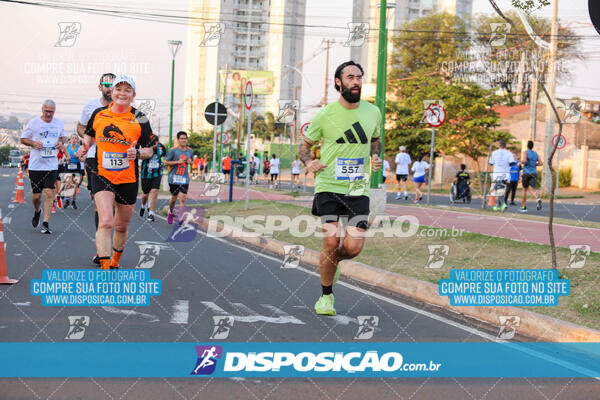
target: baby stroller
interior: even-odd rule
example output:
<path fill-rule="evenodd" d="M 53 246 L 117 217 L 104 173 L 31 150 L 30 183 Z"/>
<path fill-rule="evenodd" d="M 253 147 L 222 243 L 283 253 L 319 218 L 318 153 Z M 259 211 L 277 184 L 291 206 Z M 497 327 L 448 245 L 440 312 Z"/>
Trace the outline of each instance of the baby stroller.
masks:
<path fill-rule="evenodd" d="M 451 203 L 455 203 L 461 200 L 465 203 L 470 203 L 472 198 L 470 185 L 469 182 L 470 177 L 468 173 L 462 171 L 457 174 L 457 181 L 452 183 L 449 196 Z"/>
<path fill-rule="evenodd" d="M 507 188 L 508 179 L 504 175 L 500 175 L 494 179 L 490 188 L 489 196 L 497 198 L 496 205 L 492 207 L 494 211 L 499 211 L 504 212 L 507 207 L 504 196 Z"/>

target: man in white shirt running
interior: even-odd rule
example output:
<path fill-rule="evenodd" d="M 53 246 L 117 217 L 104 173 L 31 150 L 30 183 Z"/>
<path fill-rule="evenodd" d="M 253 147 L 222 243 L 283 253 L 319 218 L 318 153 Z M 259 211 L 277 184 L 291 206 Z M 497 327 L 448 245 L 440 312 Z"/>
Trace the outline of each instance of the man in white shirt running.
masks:
<path fill-rule="evenodd" d="M 273 183 L 275 180 L 275 184 L 277 188 L 279 187 L 278 178 L 280 171 L 279 172 L 280 164 L 280 159 L 274 154 L 272 154 L 272 158 L 270 161 L 270 166 L 271 188 L 273 187 Z"/>
<path fill-rule="evenodd" d="M 409 166 L 412 161 L 409 155 L 404 151 L 406 150 L 405 146 L 400 146 L 399 149 L 400 152 L 396 155 L 395 161 L 396 167 L 397 191 L 396 199 L 401 199 L 401 185 L 403 188 L 405 201 L 408 199 L 407 185 L 407 181 L 409 173 Z"/>
<path fill-rule="evenodd" d="M 100 78 L 98 89 L 101 93 L 100 98 L 96 98 L 87 102 L 84 107 L 79 121 L 77 125 L 77 132 L 80 137 L 84 138 L 86 127 L 89 120 L 92 114 L 96 109 L 107 106 L 111 103 L 111 86 L 115 78 L 115 75 L 111 73 L 105 73 Z M 95 142 L 89 149 L 86 155 L 85 162 L 85 167 L 90 194 L 93 200 L 92 183 L 93 181 L 92 176 L 97 174 L 96 146 Z M 95 212 L 95 225 L 97 231 L 98 223 L 98 214 L 94 202 Z"/>
<path fill-rule="evenodd" d="M 54 100 L 48 99 L 42 103 L 42 115 L 31 120 L 27 125 L 21 136 L 20 142 L 25 145 L 31 147 L 29 165 L 29 176 L 32 189 L 32 201 L 34 208 L 34 215 L 32 219 L 32 224 L 35 229 L 39 226 L 40 218 L 42 212 L 41 207 L 42 190 L 44 194 L 43 215 L 43 225 L 40 233 L 51 234 L 49 223 L 53 202 L 55 198 L 55 184 L 58 174 L 58 149 L 66 153 L 64 142 L 65 135 L 63 122 L 54 117 L 56 106 Z"/>
<path fill-rule="evenodd" d="M 489 164 L 493 165 L 492 184 L 493 185 L 504 183 L 505 187 L 510 178 L 510 168 L 515 162 L 513 154 L 506 149 L 506 142 L 503 140 L 499 140 L 499 149 L 493 151 L 490 157 Z M 494 211 L 503 211 L 507 206 L 504 201 L 504 195 L 497 197 L 500 204 L 493 207 Z"/>

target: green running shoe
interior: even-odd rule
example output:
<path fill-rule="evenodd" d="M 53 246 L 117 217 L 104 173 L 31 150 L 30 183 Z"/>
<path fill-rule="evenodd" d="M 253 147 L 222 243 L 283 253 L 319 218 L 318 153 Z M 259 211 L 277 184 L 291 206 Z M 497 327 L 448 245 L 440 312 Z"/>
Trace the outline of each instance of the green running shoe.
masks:
<path fill-rule="evenodd" d="M 316 313 L 320 315 L 326 315 L 335 316 L 336 312 L 334 308 L 334 297 L 333 293 L 328 295 L 322 295 L 316 303 L 315 308 Z"/>

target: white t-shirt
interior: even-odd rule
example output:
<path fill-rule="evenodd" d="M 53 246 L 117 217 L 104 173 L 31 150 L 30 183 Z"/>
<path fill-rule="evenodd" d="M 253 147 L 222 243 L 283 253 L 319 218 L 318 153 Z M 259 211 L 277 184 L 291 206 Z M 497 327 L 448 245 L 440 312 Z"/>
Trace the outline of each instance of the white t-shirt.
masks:
<path fill-rule="evenodd" d="M 53 118 L 49 123 L 44 122 L 40 117 L 36 117 L 28 123 L 25 129 L 21 134 L 21 138 L 27 138 L 36 141 L 42 142 L 43 146 L 42 150 L 38 150 L 32 147 L 30 153 L 29 170 L 38 171 L 58 170 L 58 159 L 57 157 L 58 151 L 55 146 L 60 137 L 65 137 L 64 126 L 63 122 L 57 118 Z"/>
<path fill-rule="evenodd" d="M 488 163 L 494 166 L 493 171 L 494 175 L 497 176 L 501 174 L 510 174 L 510 163 L 514 163 L 515 161 L 513 154 L 509 151 L 505 149 L 496 149 L 492 154 Z"/>
<path fill-rule="evenodd" d="M 253 168 L 256 170 L 258 170 L 261 164 L 261 159 L 258 157 L 254 156 L 254 164 Z"/>
<path fill-rule="evenodd" d="M 383 171 L 385 176 L 390 169 L 390 165 L 388 161 L 384 159 L 383 161 L 384 171 Z"/>
<path fill-rule="evenodd" d="M 99 108 L 104 107 L 99 98 L 97 98 L 87 102 L 84 106 L 79 122 L 83 125 L 86 126 L 94 111 Z M 88 150 L 86 157 L 89 158 L 96 158 L 96 146 L 95 142 Z"/>
<path fill-rule="evenodd" d="M 277 158 L 270 160 L 270 174 L 279 174 L 279 172 L 280 160 Z"/>
<path fill-rule="evenodd" d="M 426 174 L 426 170 L 429 168 L 429 164 L 427 162 L 423 161 L 417 161 L 415 162 L 414 162 L 411 169 L 414 173 L 414 177 L 420 177 L 425 175 Z"/>
<path fill-rule="evenodd" d="M 406 152 L 402 152 L 397 154 L 395 159 L 396 169 L 396 174 L 399 175 L 408 175 L 409 171 L 409 166 L 411 162 L 411 158 L 410 158 L 409 154 L 405 153 Z"/>
<path fill-rule="evenodd" d="M 292 163 L 292 174 L 300 174 L 300 170 L 301 164 L 300 160 L 294 160 Z"/>

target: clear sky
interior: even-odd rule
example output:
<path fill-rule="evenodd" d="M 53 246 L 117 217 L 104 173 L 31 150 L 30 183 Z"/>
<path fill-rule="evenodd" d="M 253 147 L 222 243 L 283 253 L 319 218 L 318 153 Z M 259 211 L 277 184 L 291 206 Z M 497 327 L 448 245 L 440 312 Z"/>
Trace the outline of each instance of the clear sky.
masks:
<path fill-rule="evenodd" d="M 187 29 L 183 22 L 177 24 L 136 20 L 89 14 L 74 11 L 5 3 L 0 3 L 0 34 L 3 39 L 0 81 L 0 114 L 21 113 L 37 114 L 43 99 L 52 97 L 58 103 L 57 116 L 70 125 L 76 121 L 84 102 L 99 95 L 96 86 L 100 74 L 105 71 L 124 72 L 134 76 L 138 87 L 137 99 L 156 99 L 155 124 L 160 120 L 162 134 L 167 132 L 170 86 L 171 57 L 167 44 L 168 39 L 187 40 Z M 306 118 L 315 113 L 323 91 L 325 56 L 321 48 L 322 39 L 331 38 L 341 41 L 347 38 L 346 24 L 351 21 L 351 0 L 307 0 L 306 23 L 317 27 L 307 27 L 304 45 L 304 75 L 302 103 Z M 572 82 L 560 82 L 558 95 L 600 99 L 600 79 L 597 73 L 600 59 L 600 37 L 589 24 L 587 12 L 587 0 L 561 0 L 559 16 L 562 21 L 571 23 L 577 34 L 589 36 L 584 42 L 583 50 L 590 59 L 567 66 L 575 71 L 576 79 Z M 181 16 L 187 8 L 188 0 L 138 0 L 126 2 L 102 1 L 80 1 L 76 4 L 116 9 L 129 14 L 138 11 L 174 14 L 177 10 Z M 174 129 L 181 129 L 185 56 L 185 49 L 181 49 L 176 59 L 175 112 Z M 63 22 L 80 22 L 81 31 L 72 47 L 55 47 L 59 34 L 59 24 Z M 334 67 L 349 58 L 349 48 L 337 45 L 330 50 L 329 73 L 331 77 Z M 474 12 L 493 12 L 487 0 L 474 0 Z M 329 99 L 334 100 L 337 96 L 329 79 Z M 548 17 L 552 9 L 548 8 L 537 12 Z M 502 8 L 508 9 L 508 0 L 498 0 Z"/>

